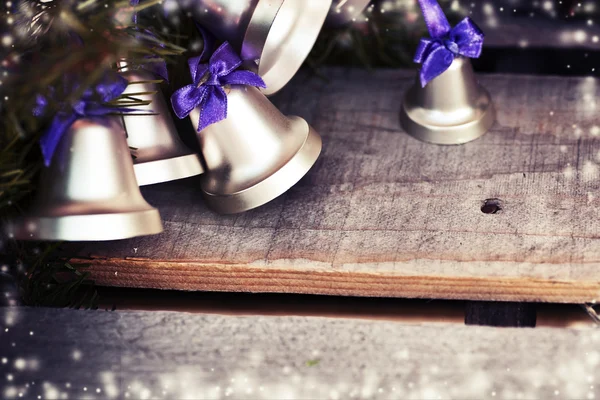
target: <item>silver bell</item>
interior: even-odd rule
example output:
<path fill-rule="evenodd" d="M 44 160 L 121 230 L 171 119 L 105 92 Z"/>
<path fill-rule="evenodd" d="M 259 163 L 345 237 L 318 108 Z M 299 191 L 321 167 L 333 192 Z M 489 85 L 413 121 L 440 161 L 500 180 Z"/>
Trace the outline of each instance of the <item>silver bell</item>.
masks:
<path fill-rule="evenodd" d="M 405 131 L 419 140 L 436 144 L 451 145 L 467 143 L 478 138 L 487 132 L 495 122 L 495 110 L 489 94 L 477 81 L 469 59 L 462 57 L 456 57 L 448 70 L 432 80 L 423 88 L 418 77 L 416 82 L 408 91 L 404 99 L 400 114 L 401 124 Z"/>
<path fill-rule="evenodd" d="M 61 139 L 52 160 L 51 165 L 42 172 L 41 182 L 33 208 L 26 217 L 8 226 L 8 236 L 22 240 L 46 240 L 91 241 L 124 239 L 144 235 L 156 234 L 162 232 L 162 224 L 158 210 L 152 207 L 143 199 L 135 177 L 131 155 L 119 117 L 84 118 L 75 121 Z"/>
<path fill-rule="evenodd" d="M 121 73 L 131 82 L 123 94 L 140 100 L 151 101 L 150 105 L 136 106 L 135 110 L 139 110 L 146 115 L 134 115 L 138 112 L 123 115 L 123 121 L 127 135 L 127 144 L 135 149 L 134 169 L 138 183 L 141 186 L 181 179 L 201 174 L 203 170 L 197 155 L 191 152 L 183 143 L 179 137 L 172 118 L 168 110 L 164 96 L 160 92 L 159 84 L 146 82 L 155 79 L 153 74 L 142 70 L 136 71 L 132 70 Z M 152 94 L 139 95 L 139 93 L 156 92 Z"/>
<path fill-rule="evenodd" d="M 316 161 L 322 148 L 320 135 L 302 118 L 293 116 L 285 117 L 256 87 L 235 85 L 226 88 L 228 109 L 226 119 L 209 126 L 198 134 L 201 150 L 208 169 L 201 179 L 202 192 L 208 206 L 219 213 L 228 214 L 241 212 L 258 207 L 278 197 L 299 181 L 309 170 Z M 197 107 L 189 115 L 197 129 L 200 111 Z"/>

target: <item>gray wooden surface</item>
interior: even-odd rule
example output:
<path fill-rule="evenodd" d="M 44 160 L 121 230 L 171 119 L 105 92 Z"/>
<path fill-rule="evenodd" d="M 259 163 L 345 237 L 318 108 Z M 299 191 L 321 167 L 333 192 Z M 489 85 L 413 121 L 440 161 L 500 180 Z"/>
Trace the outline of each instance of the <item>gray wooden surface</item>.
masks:
<path fill-rule="evenodd" d="M 25 308 L 21 309 L 0 309 L 0 372 L 0 397 L 32 399 L 42 398 L 97 399 L 350 399 L 436 399 L 443 398 L 480 399 L 484 398 L 513 399 L 593 398 L 599 395 L 600 334 L 594 329 L 580 331 L 560 329 L 503 329 L 441 324 L 435 325 L 404 325 L 399 323 L 299 317 L 231 317 L 162 312 L 94 312 Z"/>
<path fill-rule="evenodd" d="M 333 69 L 324 70 L 330 81 L 301 75 L 274 100 L 285 113 L 302 115 L 324 136 L 323 156 L 307 176 L 282 197 L 254 211 L 234 216 L 220 216 L 207 210 L 201 200 L 197 178 L 144 188 L 145 197 L 160 210 L 166 229 L 161 235 L 116 242 L 77 245 L 80 263 L 92 258 L 94 278 L 103 285 L 200 290 L 439 298 L 480 300 L 586 302 L 600 299 L 600 226 L 599 219 L 600 123 L 596 101 L 600 94 L 598 80 L 582 78 L 483 75 L 480 80 L 493 96 L 498 112 L 498 124 L 484 137 L 467 145 L 445 147 L 422 143 L 405 134 L 399 126 L 398 113 L 404 92 L 414 80 L 413 72 L 392 70 Z M 497 199 L 502 209 L 493 215 L 480 211 L 486 199 Z"/>

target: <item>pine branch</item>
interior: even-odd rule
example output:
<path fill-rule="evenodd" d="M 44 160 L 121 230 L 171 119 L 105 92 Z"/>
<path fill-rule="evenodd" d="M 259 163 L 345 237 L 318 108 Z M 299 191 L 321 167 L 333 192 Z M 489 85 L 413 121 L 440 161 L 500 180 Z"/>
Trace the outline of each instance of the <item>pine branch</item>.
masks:
<path fill-rule="evenodd" d="M 62 103 L 75 101 L 121 59 L 126 58 L 131 68 L 164 61 L 168 62 L 184 53 L 185 49 L 162 38 L 155 25 L 132 22 L 133 11 L 160 15 L 162 11 L 157 0 L 142 1 L 135 9 L 129 5 L 129 1 L 101 0 L 57 0 L 47 3 L 36 0 L 20 1 L 10 15 L 14 24 L 7 26 L 14 39 L 14 46 L 4 55 L 0 75 L 6 75 L 0 87 L 0 180 L 0 213 L 5 216 L 17 213 L 16 204 L 26 199 L 32 191 L 36 177 L 42 163 L 41 154 L 37 145 L 39 138 Z M 47 95 L 50 87 L 60 89 L 51 96 L 47 96 L 51 103 L 46 118 L 35 117 L 32 112 L 37 95 Z M 77 90 L 64 94 L 65 77 L 70 75 L 82 76 Z M 127 106 L 148 105 L 148 101 L 127 101 Z M 118 99 L 110 104 L 120 108 L 126 100 Z M 141 22 L 149 20 L 140 15 Z M 8 100 L 2 99 L 9 94 Z"/>
<path fill-rule="evenodd" d="M 145 17 L 141 14 L 163 14 L 158 0 L 143 1 L 134 9 L 124 0 L 57 0 L 50 2 L 26 0 L 17 2 L 10 12 L 11 24 L 7 24 L 7 18 L 0 17 L 0 28 L 10 33 L 14 44 L 7 52 L 0 54 L 0 177 L 0 227 L 16 215 L 21 214 L 31 200 L 43 162 L 38 141 L 62 103 L 77 100 L 86 89 L 96 84 L 107 70 L 116 70 L 116 61 L 126 59 L 131 70 L 145 65 L 165 61 L 172 64 L 186 49 L 170 42 L 161 34 L 164 27 L 164 20 L 158 25 L 152 17 Z M 8 242 L 12 253 L 28 269 L 21 280 L 23 297 L 26 304 L 34 306 L 78 307 L 95 307 L 99 298 L 84 265 L 71 265 L 56 254 L 57 244 L 45 244 L 44 251 L 38 252 L 36 246 L 21 242 Z M 134 94 L 123 95 L 107 105 L 119 108 L 147 105 L 151 102 L 134 97 L 151 93 L 142 92 Z M 32 114 L 37 95 L 45 95 L 49 100 L 47 117 L 37 117 Z M 69 93 L 67 76 L 79 76 L 78 89 Z M 137 24 L 132 22 L 133 11 L 140 13 Z M 184 43 L 183 38 L 177 38 L 178 43 Z M 55 89 L 51 94 L 50 87 Z"/>

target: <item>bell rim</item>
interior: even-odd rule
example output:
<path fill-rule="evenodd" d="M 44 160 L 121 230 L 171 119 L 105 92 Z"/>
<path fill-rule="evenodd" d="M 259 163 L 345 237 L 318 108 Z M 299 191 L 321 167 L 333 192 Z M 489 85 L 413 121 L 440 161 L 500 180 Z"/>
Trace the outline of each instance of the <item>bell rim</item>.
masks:
<path fill-rule="evenodd" d="M 205 172 L 197 154 L 193 153 L 165 159 L 136 163 L 134 161 L 134 170 L 136 177 L 139 186 L 144 186 L 162 183 L 197 176 Z"/>
<path fill-rule="evenodd" d="M 487 133 L 493 126 L 496 120 L 496 110 L 489 94 L 483 87 L 479 86 L 480 89 L 485 95 L 488 100 L 488 104 L 485 110 L 479 118 L 460 124 L 450 126 L 430 125 L 424 125 L 417 122 L 411 117 L 405 106 L 406 100 L 402 103 L 400 114 L 400 119 L 401 125 L 405 133 L 421 141 L 433 144 L 442 145 L 461 145 L 478 139 Z"/>
<path fill-rule="evenodd" d="M 292 0 L 303 2 L 306 8 L 310 8 L 310 14 L 316 14 L 318 17 L 310 19 L 311 23 L 308 27 L 305 23 L 301 28 L 296 28 L 295 32 L 301 32 L 306 45 L 302 48 L 298 48 L 298 46 L 287 46 L 284 52 L 279 55 L 273 65 L 266 71 L 262 68 L 261 63 L 265 53 L 266 48 L 272 33 L 270 29 L 266 31 L 260 22 L 260 18 L 254 18 L 259 14 L 256 10 L 248 26 L 242 45 L 242 54 L 245 54 L 245 49 L 248 43 L 254 42 L 255 38 L 260 38 L 262 45 L 258 52 L 257 59 L 257 72 L 265 82 L 266 88 L 260 91 L 267 96 L 273 95 L 284 87 L 296 74 L 308 56 L 317 40 L 328 15 L 330 8 L 330 2 L 319 0 L 313 0 L 308 4 L 303 0 Z M 280 9 L 285 6 L 285 2 L 290 0 L 281 0 L 281 4 L 276 13 L 279 13 Z M 277 16 L 276 14 L 273 20 L 269 28 L 273 26 Z M 263 12 L 266 10 L 258 10 Z"/>
<path fill-rule="evenodd" d="M 9 238 L 17 240 L 86 241 L 107 241 L 127 239 L 135 237 L 158 234 L 164 230 L 160 215 L 156 208 L 119 213 L 112 213 L 81 215 L 55 216 L 32 216 L 21 219 L 9 225 L 6 230 Z M 119 230 L 124 227 L 127 230 Z"/>
<path fill-rule="evenodd" d="M 235 193 L 221 194 L 207 192 L 202 186 L 202 192 L 205 202 L 210 209 L 221 214 L 236 214 L 260 207 L 279 197 L 300 181 L 310 170 L 314 166 L 320 155 L 322 148 L 322 138 L 309 124 L 305 141 L 292 158 L 288 160 L 286 164 L 262 181 Z"/>

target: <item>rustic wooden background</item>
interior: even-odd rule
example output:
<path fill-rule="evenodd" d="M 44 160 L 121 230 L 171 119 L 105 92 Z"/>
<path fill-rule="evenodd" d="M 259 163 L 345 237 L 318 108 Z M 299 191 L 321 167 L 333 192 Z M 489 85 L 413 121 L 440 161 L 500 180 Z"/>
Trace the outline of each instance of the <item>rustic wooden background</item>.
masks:
<path fill-rule="evenodd" d="M 166 228 L 162 235 L 115 242 L 78 244 L 78 261 L 87 262 L 91 257 L 93 276 L 101 285 L 191 290 L 295 293 L 515 301 L 589 302 L 600 298 L 600 242 L 599 205 L 600 121 L 597 115 L 598 82 L 591 78 L 539 77 L 512 75 L 481 75 L 481 83 L 491 92 L 498 111 L 498 124 L 484 137 L 467 145 L 445 147 L 422 143 L 403 133 L 397 119 L 404 91 L 414 82 L 412 71 L 341 69 L 324 69 L 327 80 L 302 74 L 274 100 L 285 113 L 303 115 L 324 137 L 323 155 L 310 173 L 285 195 L 259 209 L 236 216 L 220 216 L 206 209 L 202 202 L 196 178 L 144 188 L 145 197 L 160 209 Z"/>
<path fill-rule="evenodd" d="M 274 100 L 284 111 L 305 116 L 325 138 L 324 154 L 311 173 L 283 197 L 258 210 L 234 217 L 217 216 L 203 206 L 195 179 L 144 188 L 145 197 L 160 208 L 167 230 L 160 236 L 108 243 L 74 244 L 80 262 L 91 262 L 93 274 L 99 284 L 143 288 L 469 299 L 580 302 L 597 300 L 600 292 L 600 254 L 597 210 L 600 120 L 597 116 L 598 83 L 594 79 L 491 75 L 480 78 L 493 95 L 499 112 L 499 123 L 484 139 L 461 147 L 438 147 L 420 143 L 402 133 L 396 120 L 402 93 L 412 81 L 411 72 L 327 69 L 327 81 L 301 75 Z M 173 308 L 186 311 L 254 315 L 245 317 L 164 312 L 101 312 L 0 307 L 0 398 L 310 398 L 501 398 L 598 398 L 599 334 L 592 329 L 496 329 L 444 324 L 431 321 L 524 325 L 537 325 L 566 326 L 557 310 L 576 306 L 478 302 L 410 302 L 405 300 L 263 295 L 258 302 L 254 295 L 178 293 L 172 305 L 166 292 L 101 288 L 106 305 L 119 301 L 131 308 Z M 501 24 L 505 31 L 489 34 L 488 46 L 571 46 L 578 24 L 562 34 L 523 19 Z M 253 314 L 315 315 L 315 310 L 330 317 L 349 316 L 390 321 L 373 321 L 289 316 L 267 317 Z M 593 49 L 600 46 L 588 38 L 577 47 Z M 579 313 L 571 322 L 586 326 Z M 128 295 L 106 296 L 107 291 L 120 291 Z"/>
<path fill-rule="evenodd" d="M 349 399 L 436 399 L 440 398 L 483 399 L 585 399 L 599 396 L 599 336 L 597 330 L 488 328 L 443 324 L 408 325 L 391 322 L 299 317 L 237 317 L 165 312 L 87 312 L 83 311 L 0 307 L 1 377 L 0 392 L 3 399 L 67 398 L 72 399 Z"/>

